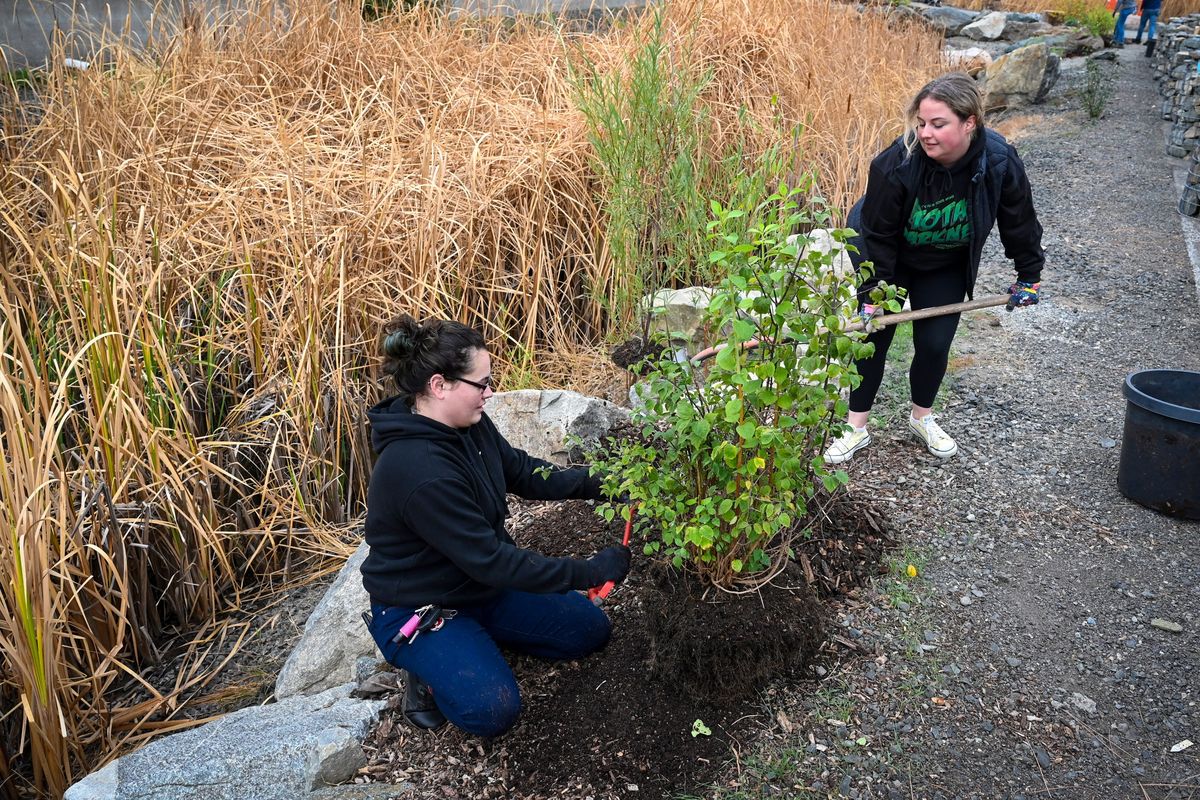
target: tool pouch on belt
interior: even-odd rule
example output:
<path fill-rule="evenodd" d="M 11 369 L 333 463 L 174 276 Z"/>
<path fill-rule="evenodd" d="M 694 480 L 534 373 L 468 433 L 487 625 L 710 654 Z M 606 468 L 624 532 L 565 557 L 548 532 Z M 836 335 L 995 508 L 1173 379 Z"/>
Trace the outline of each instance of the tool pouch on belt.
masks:
<path fill-rule="evenodd" d="M 399 644 L 407 643 L 411 644 L 422 632 L 439 630 L 444 624 L 447 619 L 453 618 L 456 612 L 450 609 L 444 609 L 439 606 L 429 605 L 416 609 L 413 615 L 401 628 L 392 640 Z"/>

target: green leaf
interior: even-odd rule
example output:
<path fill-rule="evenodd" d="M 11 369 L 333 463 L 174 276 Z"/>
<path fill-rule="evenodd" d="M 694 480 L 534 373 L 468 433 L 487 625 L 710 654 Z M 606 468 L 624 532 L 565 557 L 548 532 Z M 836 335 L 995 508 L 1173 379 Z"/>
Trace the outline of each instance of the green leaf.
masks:
<path fill-rule="evenodd" d="M 744 408 L 743 402 L 741 398 L 734 396 L 725 405 L 725 421 L 732 423 L 740 422 Z"/>

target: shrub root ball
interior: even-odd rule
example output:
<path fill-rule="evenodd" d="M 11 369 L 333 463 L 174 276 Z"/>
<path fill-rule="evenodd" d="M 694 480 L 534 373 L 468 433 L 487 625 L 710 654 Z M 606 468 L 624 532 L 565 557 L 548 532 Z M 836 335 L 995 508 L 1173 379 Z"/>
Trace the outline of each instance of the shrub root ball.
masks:
<path fill-rule="evenodd" d="M 721 696 L 729 699 L 753 697 L 775 678 L 799 672 L 812 662 L 825 638 L 827 613 L 801 576 L 782 575 L 772 584 L 750 594 L 730 594 L 711 589 L 705 594 L 698 581 L 669 567 L 657 565 L 650 570 L 647 591 L 662 597 L 647 600 L 647 624 L 651 642 L 649 669 L 652 678 L 677 684 L 681 689 L 705 696 Z"/>

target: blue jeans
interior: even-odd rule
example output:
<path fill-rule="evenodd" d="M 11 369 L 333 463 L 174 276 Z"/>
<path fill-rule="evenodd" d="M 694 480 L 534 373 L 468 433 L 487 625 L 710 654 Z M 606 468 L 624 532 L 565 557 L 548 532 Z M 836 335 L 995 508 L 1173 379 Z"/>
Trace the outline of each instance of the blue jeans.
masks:
<path fill-rule="evenodd" d="M 1136 6 L 1131 6 L 1119 8 L 1113 35 L 1113 42 L 1122 46 L 1125 42 L 1125 27 L 1126 19 L 1136 10 Z"/>
<path fill-rule="evenodd" d="M 1151 11 L 1146 11 L 1142 13 L 1135 39 L 1142 40 L 1143 31 L 1148 27 L 1146 39 L 1151 40 L 1155 38 L 1156 30 L 1157 17 L 1159 13 L 1159 8 Z"/>
<path fill-rule="evenodd" d="M 608 617 L 581 593 L 534 594 L 505 589 L 492 603 L 462 608 L 438 630 L 421 633 L 412 643 L 398 644 L 391 640 L 414 612 L 413 608 L 372 605 L 371 634 L 385 659 L 395 667 L 412 672 L 431 687 L 436 705 L 451 723 L 471 734 L 487 737 L 501 735 L 515 724 L 521 709 L 519 690 L 511 670 L 497 646 L 502 644 L 516 651 L 554 660 L 572 660 L 584 657 L 606 646 L 612 628 Z"/>

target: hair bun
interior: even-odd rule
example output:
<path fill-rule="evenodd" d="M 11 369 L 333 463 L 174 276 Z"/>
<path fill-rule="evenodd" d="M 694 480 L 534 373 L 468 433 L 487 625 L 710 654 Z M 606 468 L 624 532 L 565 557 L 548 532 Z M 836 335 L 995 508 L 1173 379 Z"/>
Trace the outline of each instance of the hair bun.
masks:
<path fill-rule="evenodd" d="M 414 343 L 410 332 L 405 330 L 395 330 L 388 334 L 385 339 L 383 348 L 386 355 L 398 359 L 406 359 L 411 355 L 414 349 Z"/>

